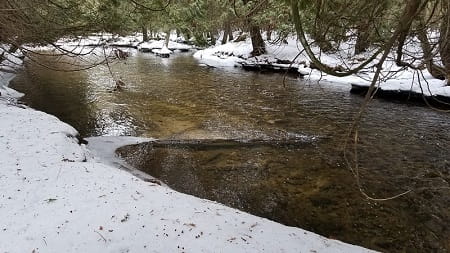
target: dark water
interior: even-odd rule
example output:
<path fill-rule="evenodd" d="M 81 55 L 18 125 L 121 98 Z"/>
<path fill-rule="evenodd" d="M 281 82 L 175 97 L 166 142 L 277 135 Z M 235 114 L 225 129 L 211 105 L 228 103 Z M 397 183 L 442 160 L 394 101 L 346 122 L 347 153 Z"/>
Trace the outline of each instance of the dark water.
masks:
<path fill-rule="evenodd" d="M 392 200 L 379 202 L 369 200 L 362 195 L 351 172 L 343 159 L 342 149 L 349 127 L 362 99 L 349 93 L 350 87 L 340 87 L 324 83 L 318 84 L 290 78 L 283 85 L 281 76 L 245 72 L 238 69 L 214 69 L 200 66 L 189 54 L 182 54 L 166 60 L 151 55 L 138 54 L 123 62 L 112 64 L 113 74 L 126 82 L 125 90 L 112 93 L 113 82 L 106 67 L 101 66 L 82 72 L 56 72 L 28 63 L 26 70 L 14 80 L 14 88 L 26 93 L 23 101 L 36 108 L 53 114 L 77 128 L 83 136 L 108 135 L 131 135 L 155 137 L 165 140 L 176 140 L 157 144 L 145 144 L 121 148 L 118 152 L 132 165 L 160 179 L 176 190 L 217 201 L 288 225 L 301 227 L 329 237 L 387 252 L 446 252 L 450 251 L 450 123 L 449 115 L 429 108 L 374 100 L 360 128 L 358 152 L 359 176 L 363 191 L 372 197 L 385 198 L 410 190 L 408 194 Z M 193 138 L 198 144 L 192 145 Z"/>

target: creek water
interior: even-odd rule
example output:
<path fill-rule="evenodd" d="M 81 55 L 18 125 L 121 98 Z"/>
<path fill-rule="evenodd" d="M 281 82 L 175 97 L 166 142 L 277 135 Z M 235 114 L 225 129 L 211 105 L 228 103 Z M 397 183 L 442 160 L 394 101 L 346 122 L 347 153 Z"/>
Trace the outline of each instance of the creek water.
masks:
<path fill-rule="evenodd" d="M 189 53 L 177 54 L 166 60 L 149 54 L 135 53 L 126 60 L 110 64 L 113 75 L 127 83 L 121 91 L 112 91 L 114 83 L 107 67 L 102 65 L 81 72 L 55 72 L 30 61 L 12 83 L 12 87 L 26 94 L 22 101 L 34 108 L 53 114 L 76 128 L 83 137 L 105 135 L 128 135 L 154 137 L 165 141 L 124 147 L 117 151 L 129 164 L 159 179 L 176 190 L 216 201 L 287 225 L 301 227 L 329 237 L 387 252 L 450 252 L 450 121 L 448 114 L 425 107 L 374 100 L 360 125 L 357 165 L 360 185 L 344 159 L 342 150 L 353 118 L 362 102 L 362 98 L 349 93 L 350 87 L 327 83 L 319 83 L 288 77 L 283 84 L 283 75 L 248 72 L 235 68 L 218 69 L 200 65 Z M 411 191 L 400 197 L 386 201 L 374 201 L 364 197 L 363 192 L 374 198 L 387 198 L 407 191 Z M 47 64 L 59 65 L 52 61 Z"/>

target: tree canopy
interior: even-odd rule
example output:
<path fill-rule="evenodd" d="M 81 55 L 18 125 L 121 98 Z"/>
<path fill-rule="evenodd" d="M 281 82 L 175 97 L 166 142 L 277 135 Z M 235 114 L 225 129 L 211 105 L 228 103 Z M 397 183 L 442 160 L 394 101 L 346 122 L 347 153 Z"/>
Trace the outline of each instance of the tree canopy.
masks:
<path fill-rule="evenodd" d="M 356 73 L 378 57 L 384 51 L 395 50 L 396 63 L 400 66 L 417 69 L 427 68 L 434 77 L 449 80 L 450 66 L 449 33 L 449 0 L 383 0 L 379 1 L 363 0 L 356 1 L 346 0 L 229 0 L 102 0 L 77 1 L 73 0 L 5 0 L 0 2 L 0 43 L 17 47 L 28 43 L 37 44 L 48 44 L 64 36 L 86 35 L 96 32 L 106 32 L 116 34 L 125 34 L 142 31 L 146 40 L 153 32 L 175 30 L 188 38 L 194 38 L 196 43 L 200 45 L 214 44 L 223 31 L 222 43 L 235 39 L 232 32 L 248 33 L 252 39 L 253 55 L 265 54 L 265 47 L 262 33 L 266 32 L 266 39 L 281 42 L 283 37 L 295 33 L 315 67 L 329 74 L 341 76 Z M 331 53 L 338 50 L 343 42 L 354 47 L 354 55 L 370 51 L 374 53 L 359 66 L 351 69 L 339 69 L 322 63 L 310 48 L 317 47 L 324 53 Z M 419 39 L 422 49 L 419 55 L 415 52 L 409 52 L 405 46 L 408 41 L 415 38 Z M 274 33 L 278 38 L 272 38 Z"/>

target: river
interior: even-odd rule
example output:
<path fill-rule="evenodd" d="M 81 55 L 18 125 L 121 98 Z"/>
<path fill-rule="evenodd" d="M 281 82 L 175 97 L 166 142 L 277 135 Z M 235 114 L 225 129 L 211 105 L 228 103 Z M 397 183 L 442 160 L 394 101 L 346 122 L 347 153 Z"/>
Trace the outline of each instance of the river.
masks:
<path fill-rule="evenodd" d="M 421 106 L 402 104 L 381 100 L 373 101 L 361 124 L 359 134 L 358 157 L 360 188 L 343 157 L 343 146 L 354 116 L 362 102 L 362 97 L 349 94 L 350 86 L 315 82 L 289 77 L 283 82 L 283 75 L 247 72 L 237 68 L 213 68 L 199 64 L 189 53 L 179 53 L 167 59 L 136 52 L 126 60 L 110 64 L 113 75 L 127 83 L 122 91 L 113 91 L 114 82 L 105 64 L 80 72 L 56 72 L 29 61 L 26 67 L 12 83 L 12 87 L 27 94 L 22 101 L 32 107 L 54 115 L 75 127 L 83 137 L 107 135 L 127 135 L 152 137 L 167 141 L 162 144 L 143 144 L 121 148 L 118 153 L 131 165 L 161 180 L 173 189 L 219 202 L 291 226 L 296 226 L 316 232 L 322 235 L 386 252 L 450 252 L 450 120 L 447 113 L 437 111 Z M 406 195 L 387 201 L 373 201 L 364 197 L 361 191 L 372 197 L 385 198 L 409 191 Z"/>

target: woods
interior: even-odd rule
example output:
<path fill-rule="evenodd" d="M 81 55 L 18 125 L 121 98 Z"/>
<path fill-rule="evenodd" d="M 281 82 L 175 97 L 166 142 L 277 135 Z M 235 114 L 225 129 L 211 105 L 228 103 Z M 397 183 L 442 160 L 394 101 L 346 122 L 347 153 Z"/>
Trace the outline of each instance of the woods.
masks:
<path fill-rule="evenodd" d="M 267 39 L 280 43 L 290 34 L 296 34 L 314 66 L 328 74 L 339 76 L 354 74 L 371 64 L 383 50 L 395 50 L 395 61 L 398 66 L 420 70 L 427 68 L 435 78 L 448 80 L 450 69 L 449 30 L 449 2 L 444 0 L 413 0 L 403 1 L 393 0 L 373 1 L 363 0 L 359 1 L 337 0 L 330 1 L 318 0 L 264 0 L 260 1 L 248 0 L 239 1 L 225 0 L 218 1 L 204 0 L 180 0 L 176 1 L 134 0 L 121 1 L 113 0 L 92 0 L 81 3 L 73 0 L 51 0 L 27 1 L 10 0 L 1 2 L 0 41 L 7 52 L 26 44 L 49 44 L 64 36 L 70 37 L 102 32 L 117 34 L 129 34 L 133 32 L 142 32 L 143 41 L 147 41 L 157 32 L 164 32 L 175 30 L 187 39 L 192 39 L 198 46 L 213 45 L 218 38 L 222 44 L 235 39 L 233 32 L 247 33 L 251 39 L 253 47 L 252 55 L 257 56 L 266 53 L 262 32 L 266 33 Z M 354 57 L 365 53 L 367 60 L 355 67 L 329 66 L 318 60 L 317 52 L 313 52 L 312 48 L 318 48 L 321 53 L 334 53 L 344 44 L 353 47 Z M 407 44 L 416 40 L 420 41 L 421 48 L 420 52 L 408 52 Z M 397 37 L 394 42 L 388 43 L 392 37 Z"/>

